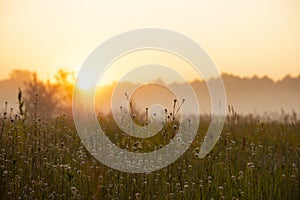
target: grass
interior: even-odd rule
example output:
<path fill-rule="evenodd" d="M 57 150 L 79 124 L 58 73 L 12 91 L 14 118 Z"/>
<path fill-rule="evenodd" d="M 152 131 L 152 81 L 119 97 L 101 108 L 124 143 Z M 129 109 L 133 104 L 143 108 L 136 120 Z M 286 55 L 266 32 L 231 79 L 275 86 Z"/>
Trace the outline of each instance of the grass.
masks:
<path fill-rule="evenodd" d="M 198 133 L 195 140 L 186 153 L 174 163 L 163 169 L 154 172 L 142 174 L 135 174 L 120 172 L 109 168 L 100 163 L 86 151 L 78 136 L 72 119 L 65 116 L 55 117 L 35 118 L 27 118 L 23 115 L 14 115 L 6 110 L 0 117 L 0 199 L 155 199 L 300 199 L 300 175 L 299 171 L 300 161 L 300 123 L 295 116 L 285 116 L 283 121 L 275 121 L 262 122 L 251 116 L 241 117 L 232 112 L 228 115 L 221 137 L 212 151 L 204 159 L 200 159 L 197 155 L 206 130 L 209 124 L 209 117 L 202 117 Z M 113 123 L 108 124 L 108 135 L 112 136 L 116 134 L 122 137 L 120 130 L 112 128 Z M 129 150 L 134 150 L 134 144 L 133 138 L 129 138 L 125 143 Z M 155 145 L 165 144 L 163 138 L 156 137 Z M 112 122 L 110 118 L 106 117 L 103 121 Z"/>

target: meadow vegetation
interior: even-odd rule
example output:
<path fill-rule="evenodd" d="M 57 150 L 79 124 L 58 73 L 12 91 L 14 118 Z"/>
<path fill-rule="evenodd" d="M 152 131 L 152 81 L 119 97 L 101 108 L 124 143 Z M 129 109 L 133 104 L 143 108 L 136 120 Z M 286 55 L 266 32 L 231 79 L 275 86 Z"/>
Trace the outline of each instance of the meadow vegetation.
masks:
<path fill-rule="evenodd" d="M 203 160 L 198 157 L 199 149 L 209 124 L 209 116 L 201 116 L 200 124 L 196 138 L 186 153 L 174 163 L 165 168 L 151 173 L 135 174 L 116 171 L 100 163 L 86 150 L 76 132 L 73 119 L 65 115 L 54 117 L 45 115 L 41 119 L 37 113 L 25 116 L 23 98 L 20 90 L 19 97 L 19 111 L 16 115 L 8 109 L 6 102 L 0 117 L 0 199 L 145 199 L 149 200 L 156 199 L 300 199 L 300 122 L 296 115 L 284 115 L 280 121 L 261 121 L 258 117 L 248 116 L 241 117 L 230 107 L 224 128 L 220 138 L 212 151 Z M 106 123 L 108 136 L 113 139 L 117 134 L 120 141 L 125 141 L 120 147 L 133 151 L 143 151 L 144 144 L 140 144 L 134 137 L 128 137 L 120 130 L 116 128 L 110 116 L 99 116 L 100 125 Z M 165 127 L 165 133 L 160 132 L 156 138 L 151 138 L 148 144 L 161 146 L 166 143 L 162 140 L 166 137 L 171 138 L 175 133 L 172 127 Z M 37 108 L 33 112 L 40 112 Z"/>

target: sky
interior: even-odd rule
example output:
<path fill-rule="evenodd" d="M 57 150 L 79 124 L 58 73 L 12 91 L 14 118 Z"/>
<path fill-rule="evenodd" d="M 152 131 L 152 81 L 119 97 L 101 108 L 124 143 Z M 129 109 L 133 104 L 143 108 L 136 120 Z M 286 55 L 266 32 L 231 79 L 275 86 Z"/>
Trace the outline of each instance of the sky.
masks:
<path fill-rule="evenodd" d="M 8 1 L 0 0 L 0 79 L 7 78 L 12 69 L 25 69 L 38 72 L 41 78 L 50 80 L 58 69 L 78 70 L 90 53 L 100 44 L 111 37 L 123 32 L 139 28 L 152 27 L 168 29 L 184 34 L 202 46 L 214 62 L 219 71 L 247 77 L 255 75 L 262 76 L 267 75 L 276 80 L 280 79 L 289 74 L 297 77 L 300 73 L 300 0 L 235 0 L 217 1 L 189 0 L 185 1 L 169 0 L 154 0 L 148 1 L 142 0 L 118 1 L 114 0 L 108 1 L 66 1 L 54 0 L 50 1 L 40 0 L 12 0 Z"/>

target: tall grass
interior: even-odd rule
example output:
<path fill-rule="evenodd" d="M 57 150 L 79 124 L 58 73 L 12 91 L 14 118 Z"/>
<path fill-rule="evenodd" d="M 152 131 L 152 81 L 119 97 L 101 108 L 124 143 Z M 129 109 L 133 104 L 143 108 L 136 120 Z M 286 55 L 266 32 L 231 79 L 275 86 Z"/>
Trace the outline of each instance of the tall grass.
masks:
<path fill-rule="evenodd" d="M 72 119 L 67 116 L 38 118 L 25 118 L 24 111 L 15 116 L 6 107 L 0 118 L 0 199 L 7 199 L 159 199 L 300 199 L 300 175 L 299 171 L 300 161 L 300 124 L 295 116 L 288 116 L 284 122 L 275 121 L 262 122 L 252 116 L 240 117 L 232 110 L 228 116 L 222 135 L 213 150 L 203 160 L 198 157 L 199 148 L 209 124 L 209 117 L 202 117 L 198 133 L 194 142 L 185 154 L 174 163 L 163 169 L 151 173 L 135 174 L 120 172 L 109 168 L 100 163 L 86 151 L 78 136 Z M 108 122 L 108 135 L 112 136 L 118 134 L 120 138 L 125 137 L 120 130 L 115 128 L 110 117 L 103 116 L 102 122 Z M 133 138 L 129 138 L 125 145 L 130 150 L 134 150 Z M 160 144 L 166 144 L 158 137 L 154 140 Z"/>

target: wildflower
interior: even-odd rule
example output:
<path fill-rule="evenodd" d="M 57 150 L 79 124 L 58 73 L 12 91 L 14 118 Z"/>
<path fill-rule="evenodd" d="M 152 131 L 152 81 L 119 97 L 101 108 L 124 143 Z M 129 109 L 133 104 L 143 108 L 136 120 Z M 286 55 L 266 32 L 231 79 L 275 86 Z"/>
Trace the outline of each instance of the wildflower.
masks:
<path fill-rule="evenodd" d="M 74 193 L 76 192 L 76 186 L 75 188 L 74 186 L 70 188 L 71 192 Z"/>
<path fill-rule="evenodd" d="M 135 195 L 137 200 L 141 199 L 141 197 L 140 193 L 136 193 Z"/>
<path fill-rule="evenodd" d="M 3 175 L 1 175 L 5 177 L 8 173 L 9 172 L 5 170 L 4 172 L 3 170 Z"/>
<path fill-rule="evenodd" d="M 250 170 L 254 169 L 255 168 L 255 164 L 254 166 L 253 162 L 249 162 L 248 164 L 247 162 L 247 169 Z"/>
<path fill-rule="evenodd" d="M 239 174 L 239 180 L 241 177 L 242 179 L 244 174 L 243 171 L 240 171 Z"/>
<path fill-rule="evenodd" d="M 220 196 L 223 196 L 224 192 L 224 187 L 223 186 L 219 186 L 219 192 Z"/>
<path fill-rule="evenodd" d="M 294 179 L 295 179 L 295 175 L 291 175 L 291 178 Z"/>
<path fill-rule="evenodd" d="M 208 176 L 208 180 L 210 180 L 211 182 L 212 178 L 211 176 L 210 176 Z"/>
<path fill-rule="evenodd" d="M 82 171 L 81 170 L 77 170 L 77 175 L 81 175 L 82 173 Z"/>
<path fill-rule="evenodd" d="M 240 196 L 244 196 L 245 192 L 241 190 L 239 190 L 239 194 Z"/>
<path fill-rule="evenodd" d="M 225 149 L 228 151 L 226 152 L 230 153 L 230 152 L 232 148 L 233 147 L 229 147 Z"/>

